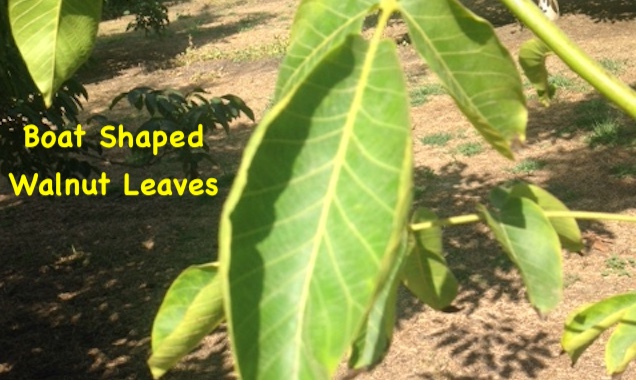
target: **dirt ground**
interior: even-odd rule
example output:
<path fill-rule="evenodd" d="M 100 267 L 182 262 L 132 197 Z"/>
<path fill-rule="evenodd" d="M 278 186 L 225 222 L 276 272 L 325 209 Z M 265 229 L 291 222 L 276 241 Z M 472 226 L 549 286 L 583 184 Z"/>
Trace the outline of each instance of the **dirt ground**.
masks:
<path fill-rule="evenodd" d="M 244 146 L 254 125 L 246 119 L 234 124 L 229 138 L 220 131 L 210 138 L 217 165 L 206 168 L 205 175 L 219 178 L 220 193 L 214 197 L 127 197 L 123 195 L 122 174 L 129 171 L 133 178 L 180 176 L 180 165 L 169 161 L 153 168 L 137 169 L 101 163 L 115 183 L 106 197 L 15 197 L 7 180 L 0 179 L 0 379 L 150 379 L 146 364 L 152 320 L 171 281 L 187 266 L 216 259 L 218 217 Z M 574 379 L 589 380 L 608 379 L 603 366 L 603 337 L 572 367 L 560 350 L 559 341 L 565 316 L 577 305 L 636 288 L 636 228 L 631 224 L 582 222 L 588 248 L 583 255 L 564 253 L 566 296 L 560 307 L 542 320 L 527 303 L 519 277 L 482 227 L 459 227 L 445 230 L 445 245 L 450 265 L 462 285 L 454 313 L 440 313 L 427 308 L 405 292 L 400 295 L 398 322 L 392 346 L 385 360 L 372 371 L 358 374 L 358 379 Z M 548 61 L 559 91 L 551 108 L 540 106 L 528 85 L 530 117 L 527 143 L 517 151 L 517 162 L 508 161 L 485 146 L 447 95 L 430 95 L 412 109 L 415 159 L 415 203 L 446 217 L 471 212 L 495 185 L 523 179 L 546 187 L 573 208 L 636 215 L 636 124 L 609 107 L 605 111 L 627 131 L 611 144 L 593 144 L 595 133 L 585 126 L 591 104 L 599 104 L 599 97 L 554 57 Z M 122 105 L 108 113 L 111 98 L 138 85 L 187 91 L 199 85 L 214 95 L 232 93 L 244 99 L 260 119 L 270 105 L 278 67 L 296 2 L 291 0 L 189 0 L 170 5 L 171 26 L 164 37 L 123 32 L 130 18 L 102 22 L 95 55 L 79 74 L 90 95 L 83 117 L 102 112 L 133 126 L 142 116 Z M 560 26 L 587 52 L 632 86 L 636 86 L 636 3 L 632 0 L 563 0 Z M 165 379 L 232 379 L 231 355 L 222 329 L 206 338 L 201 347 L 178 365 Z M 497 27 L 497 33 L 514 56 L 529 34 L 494 0 L 463 1 Z M 401 44 L 399 49 L 411 90 L 426 88 L 437 81 L 408 44 Z M 405 30 L 396 20 L 387 33 L 400 41 Z M 636 364 L 629 366 L 622 379 L 636 379 Z M 445 134 L 446 142 L 431 143 L 433 134 Z M 109 158 L 121 157 L 124 152 L 108 151 Z M 341 367 L 336 377 L 352 375 Z"/>

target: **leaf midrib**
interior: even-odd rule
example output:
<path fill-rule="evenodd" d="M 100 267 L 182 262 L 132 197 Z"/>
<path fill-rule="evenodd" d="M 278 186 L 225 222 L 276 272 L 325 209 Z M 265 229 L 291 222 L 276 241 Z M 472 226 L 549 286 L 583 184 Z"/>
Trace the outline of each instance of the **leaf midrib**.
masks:
<path fill-rule="evenodd" d="M 343 127 L 342 137 L 334 158 L 334 168 L 328 184 L 324 200 L 325 205 L 318 220 L 317 232 L 314 238 L 315 242 L 310 256 L 310 260 L 302 289 L 297 316 L 296 334 L 294 338 L 297 346 L 302 347 L 302 334 L 306 320 L 307 304 L 309 291 L 313 278 L 316 262 L 322 242 L 322 236 L 325 232 L 331 209 L 335 202 L 337 188 L 341 172 L 345 166 L 345 159 L 348 148 L 352 139 L 358 113 L 362 106 L 362 101 L 366 88 L 367 83 L 372 71 L 373 59 L 376 55 L 380 42 L 377 32 L 369 43 L 353 100 L 349 109 L 347 119 Z M 300 369 L 300 349 L 296 353 L 296 358 L 290 379 L 299 379 Z"/>
<path fill-rule="evenodd" d="M 364 16 L 364 13 L 360 12 L 349 19 L 349 22 L 344 23 L 341 27 L 336 29 L 311 51 L 311 53 L 304 58 L 302 63 L 298 65 L 282 86 L 276 90 L 281 92 L 285 89 L 292 83 L 297 83 L 297 87 L 303 81 L 299 81 L 296 77 L 302 73 L 305 67 L 307 67 L 312 61 L 324 47 L 330 44 L 340 33 L 358 20 L 358 18 Z M 306 77 L 310 73 L 305 73 Z M 323 54 L 328 54 L 328 52 L 324 52 Z M 291 92 L 296 92 L 292 90 Z"/>

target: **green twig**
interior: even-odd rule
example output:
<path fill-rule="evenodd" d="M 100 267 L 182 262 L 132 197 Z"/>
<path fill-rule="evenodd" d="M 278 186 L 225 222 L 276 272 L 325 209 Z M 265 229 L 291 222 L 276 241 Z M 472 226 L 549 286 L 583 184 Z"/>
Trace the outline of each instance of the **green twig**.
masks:
<path fill-rule="evenodd" d="M 545 211 L 545 215 L 549 218 L 573 218 L 577 219 L 598 220 L 604 220 L 624 222 L 636 223 L 636 216 L 625 215 L 608 213 L 597 212 L 577 211 Z"/>
<path fill-rule="evenodd" d="M 636 118 L 636 92 L 627 85 L 614 76 L 607 72 L 584 52 L 573 42 L 553 23 L 549 21 L 531 0 L 501 0 L 521 22 L 525 24 L 533 33 L 546 43 L 570 68 L 593 86 L 601 93 L 634 118 Z"/>
<path fill-rule="evenodd" d="M 482 220 L 478 214 L 467 214 L 443 219 L 439 219 L 434 221 L 423 222 L 412 224 L 410 226 L 411 230 L 414 231 L 422 230 L 434 227 L 435 226 L 440 227 L 456 225 L 474 223 Z"/>
<path fill-rule="evenodd" d="M 592 220 L 607 220 L 612 221 L 636 223 L 636 216 L 607 213 L 582 211 L 544 211 L 545 216 L 549 218 L 570 218 Z M 479 221 L 483 220 L 479 214 L 468 214 L 442 219 L 412 224 L 410 226 L 411 231 L 417 231 L 435 227 L 442 227 L 479 222 Z"/>

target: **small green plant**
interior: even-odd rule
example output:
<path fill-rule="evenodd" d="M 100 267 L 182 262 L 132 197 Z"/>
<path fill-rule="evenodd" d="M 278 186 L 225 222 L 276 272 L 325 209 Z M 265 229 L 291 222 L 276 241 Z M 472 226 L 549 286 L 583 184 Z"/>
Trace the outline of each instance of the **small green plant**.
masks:
<path fill-rule="evenodd" d="M 482 153 L 484 148 L 483 147 L 480 143 L 475 142 L 472 142 L 468 143 L 462 144 L 457 147 L 455 151 L 459 154 L 467 157 L 471 157 L 476 155 Z"/>
<path fill-rule="evenodd" d="M 220 126 L 229 134 L 229 122 L 239 117 L 242 113 L 254 120 L 254 113 L 239 97 L 232 95 L 226 95 L 209 99 L 203 95 L 207 93 L 201 89 L 196 89 L 186 95 L 174 90 L 157 90 L 147 87 L 138 87 L 130 91 L 122 93 L 114 98 L 110 106 L 111 110 L 120 101 L 125 98 L 129 104 L 139 110 L 146 109 L 149 118 L 140 125 L 135 132 L 135 136 L 142 132 L 164 131 L 167 135 L 179 130 L 186 136 L 202 127 L 204 134 Z M 193 149 L 187 144 L 180 148 L 167 146 L 163 148 L 140 148 L 134 147 L 132 151 L 132 156 L 127 158 L 127 163 L 140 166 L 151 165 L 159 161 L 168 154 L 176 155 L 179 161 L 183 163 L 183 171 L 191 178 L 199 178 L 199 163 L 204 159 L 214 161 L 209 153 L 209 146 L 204 140 L 202 149 Z M 122 123 L 115 123 L 100 115 L 91 118 L 103 124 L 117 125 Z M 153 149 L 160 153 L 153 153 Z"/>
<path fill-rule="evenodd" d="M 630 164 L 619 164 L 614 166 L 610 170 L 610 174 L 617 178 L 636 178 L 636 165 Z"/>
<path fill-rule="evenodd" d="M 131 10 L 126 12 L 135 13 L 135 20 L 129 23 L 126 30 L 132 29 L 136 31 L 143 30 L 147 36 L 150 31 L 153 31 L 158 34 L 164 32 L 169 23 L 168 12 L 167 7 L 158 1 L 146 0 L 142 1 L 138 1 L 130 2 L 131 6 Z"/>
<path fill-rule="evenodd" d="M 420 88 L 423 92 L 429 95 L 442 95 L 447 94 L 446 90 L 441 84 L 437 83 L 429 83 Z"/>
<path fill-rule="evenodd" d="M 411 106 L 415 107 L 426 103 L 431 95 L 441 95 L 446 93 L 446 91 L 442 85 L 436 83 L 432 83 L 421 86 L 415 89 L 410 92 Z"/>
<path fill-rule="evenodd" d="M 549 77 L 548 82 L 550 84 L 557 88 L 568 90 L 574 90 L 578 88 L 579 84 L 574 80 L 568 77 L 558 74 Z"/>
<path fill-rule="evenodd" d="M 623 259 L 617 255 L 614 254 L 605 260 L 605 269 L 600 273 L 604 276 L 607 276 L 613 274 L 618 276 L 622 276 L 631 277 L 631 273 L 628 269 L 629 264 L 627 260 Z"/>
<path fill-rule="evenodd" d="M 444 146 L 454 137 L 449 133 L 445 133 L 436 133 L 427 135 L 421 138 L 420 141 L 423 145 L 432 146 Z"/>
<path fill-rule="evenodd" d="M 530 174 L 536 171 L 541 169 L 545 166 L 545 162 L 540 160 L 530 159 L 525 159 L 521 161 L 511 169 L 511 172 L 515 174 Z"/>
<path fill-rule="evenodd" d="M 625 61 L 605 58 L 601 58 L 599 62 L 603 68 L 615 75 L 618 75 L 625 71 L 625 65 L 626 67 Z"/>
<path fill-rule="evenodd" d="M 586 142 L 591 149 L 599 146 L 615 146 L 620 144 L 622 131 L 621 125 L 615 120 L 606 120 L 606 121 L 598 123 L 594 126 L 590 135 L 586 137 Z"/>
<path fill-rule="evenodd" d="M 592 130 L 597 123 L 601 123 L 614 118 L 613 111 L 608 102 L 601 98 L 597 98 L 591 100 L 579 103 L 575 108 L 575 113 L 576 117 L 575 122 L 575 126 L 584 130 Z"/>

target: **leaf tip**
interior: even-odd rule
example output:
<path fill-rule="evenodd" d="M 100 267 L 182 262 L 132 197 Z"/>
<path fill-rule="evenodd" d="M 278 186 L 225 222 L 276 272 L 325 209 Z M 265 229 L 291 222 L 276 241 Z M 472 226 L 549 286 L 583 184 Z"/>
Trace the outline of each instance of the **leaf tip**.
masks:
<path fill-rule="evenodd" d="M 155 360 L 154 359 L 154 355 L 148 359 L 147 363 L 151 373 L 153 379 L 156 380 L 162 377 L 167 371 L 166 369 L 160 366 L 156 366 L 153 364 Z"/>

